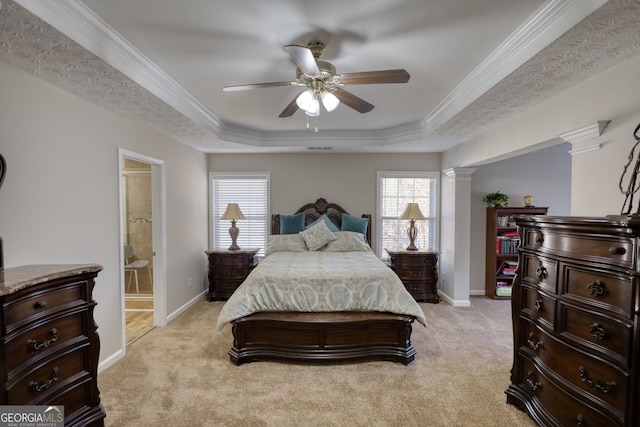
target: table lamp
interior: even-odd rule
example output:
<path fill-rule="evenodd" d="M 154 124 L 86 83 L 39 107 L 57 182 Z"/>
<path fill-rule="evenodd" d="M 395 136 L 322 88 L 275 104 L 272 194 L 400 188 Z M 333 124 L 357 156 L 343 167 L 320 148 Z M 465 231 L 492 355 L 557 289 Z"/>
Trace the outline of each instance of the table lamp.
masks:
<path fill-rule="evenodd" d="M 406 250 L 411 251 L 417 251 L 418 249 L 415 245 L 415 240 L 417 236 L 418 232 L 417 228 L 415 226 L 415 220 L 426 220 L 419 207 L 418 203 L 408 203 L 406 209 L 400 217 L 400 219 L 410 219 L 410 225 L 407 231 L 410 241 L 410 243 Z"/>
<path fill-rule="evenodd" d="M 240 248 L 236 242 L 239 232 L 238 228 L 236 226 L 236 220 L 245 218 L 239 207 L 237 203 L 229 203 L 224 214 L 220 219 L 223 220 L 231 220 L 231 226 L 229 229 L 229 234 L 232 240 L 232 245 L 227 249 L 232 250 L 239 250 Z"/>

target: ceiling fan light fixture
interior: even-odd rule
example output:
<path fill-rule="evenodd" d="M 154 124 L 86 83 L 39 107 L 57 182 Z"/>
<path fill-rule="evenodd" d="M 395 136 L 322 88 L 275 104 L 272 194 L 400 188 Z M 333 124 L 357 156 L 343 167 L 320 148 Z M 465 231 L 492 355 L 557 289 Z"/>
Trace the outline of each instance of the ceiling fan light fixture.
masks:
<path fill-rule="evenodd" d="M 313 92 L 311 89 L 307 89 L 298 96 L 296 100 L 296 103 L 300 109 L 306 111 L 314 100 Z"/>
<path fill-rule="evenodd" d="M 340 103 L 339 99 L 333 94 L 327 90 L 323 90 L 322 94 L 321 95 L 322 102 L 325 108 L 328 112 L 331 112 L 337 108 Z"/>
<path fill-rule="evenodd" d="M 319 116 L 320 112 L 320 104 L 317 98 L 312 98 L 306 109 L 304 109 L 306 115 L 310 116 L 315 117 Z"/>

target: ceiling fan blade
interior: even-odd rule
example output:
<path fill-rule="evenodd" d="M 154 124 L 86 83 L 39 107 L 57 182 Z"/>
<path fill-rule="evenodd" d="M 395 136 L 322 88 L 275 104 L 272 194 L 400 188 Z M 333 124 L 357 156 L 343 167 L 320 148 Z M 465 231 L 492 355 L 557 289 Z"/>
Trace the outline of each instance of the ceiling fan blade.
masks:
<path fill-rule="evenodd" d="M 298 86 L 299 84 L 297 82 L 285 81 L 281 82 L 260 83 L 240 85 L 225 86 L 221 89 L 224 91 L 237 91 L 254 89 L 258 88 L 281 87 L 285 86 L 288 87 Z"/>
<path fill-rule="evenodd" d="M 297 94 L 296 96 L 279 115 L 280 118 L 284 118 L 292 116 L 299 108 L 296 101 L 298 96 Z"/>
<path fill-rule="evenodd" d="M 361 72 L 341 74 L 340 77 L 341 82 L 346 85 L 365 84 L 403 83 L 409 82 L 410 74 L 405 69 L 395 69 L 393 70 L 386 70 L 366 72 Z"/>
<path fill-rule="evenodd" d="M 343 104 L 348 106 L 361 113 L 365 113 L 371 111 L 374 107 L 373 105 L 345 90 L 340 88 L 336 88 L 331 91 Z"/>
<path fill-rule="evenodd" d="M 316 76 L 320 74 L 320 71 L 311 51 L 308 47 L 301 46 L 297 45 L 287 45 L 283 47 L 289 54 L 292 58 L 294 62 L 301 71 L 305 74 L 311 76 Z"/>

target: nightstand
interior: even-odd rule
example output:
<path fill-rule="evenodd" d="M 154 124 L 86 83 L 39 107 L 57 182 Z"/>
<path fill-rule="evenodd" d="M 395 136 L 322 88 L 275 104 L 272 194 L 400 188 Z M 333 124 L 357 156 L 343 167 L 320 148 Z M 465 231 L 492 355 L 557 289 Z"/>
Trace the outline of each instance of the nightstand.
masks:
<path fill-rule="evenodd" d="M 207 301 L 224 300 L 228 299 L 244 280 L 257 263 L 255 255 L 260 249 L 243 249 L 231 251 L 222 249 L 205 251 L 208 257 L 209 270 L 208 268 L 209 290 L 207 296 Z"/>
<path fill-rule="evenodd" d="M 437 290 L 438 274 L 437 270 L 438 252 L 422 251 L 397 251 L 385 249 L 390 256 L 390 266 L 400 278 L 408 291 L 417 301 L 422 302 L 438 303 L 440 299 Z"/>

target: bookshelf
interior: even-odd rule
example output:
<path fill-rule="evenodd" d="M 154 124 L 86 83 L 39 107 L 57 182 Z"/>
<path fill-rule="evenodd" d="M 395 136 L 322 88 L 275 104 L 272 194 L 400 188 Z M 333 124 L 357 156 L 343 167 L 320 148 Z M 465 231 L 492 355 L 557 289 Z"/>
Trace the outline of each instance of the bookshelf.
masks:
<path fill-rule="evenodd" d="M 511 299 L 511 289 L 518 261 L 518 249 L 520 241 L 517 228 L 513 219 L 513 215 L 546 215 L 548 207 L 499 207 L 497 208 L 487 208 L 486 223 L 486 257 L 485 280 L 485 295 L 495 299 Z"/>

